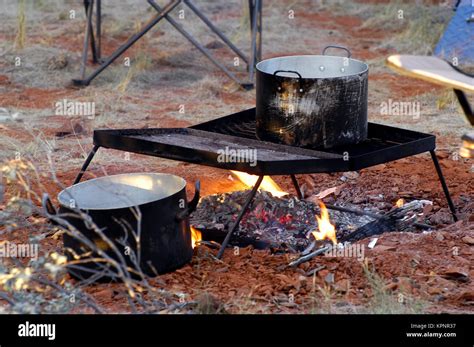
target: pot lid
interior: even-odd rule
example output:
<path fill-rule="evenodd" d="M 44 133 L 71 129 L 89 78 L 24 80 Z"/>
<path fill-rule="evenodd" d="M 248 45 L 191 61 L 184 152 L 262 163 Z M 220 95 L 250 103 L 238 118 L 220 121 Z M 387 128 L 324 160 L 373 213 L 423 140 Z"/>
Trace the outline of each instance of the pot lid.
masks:
<path fill-rule="evenodd" d="M 337 56 L 321 55 L 299 55 L 297 56 L 286 56 L 273 58 L 261 61 L 256 66 L 257 70 L 264 73 L 273 75 L 277 72 L 278 76 L 298 78 L 298 75 L 293 72 L 297 72 L 304 79 L 337 78 L 358 75 L 368 71 L 368 65 L 361 61 L 355 59 Z M 277 71 L 292 71 L 292 72 L 279 72 Z"/>
<path fill-rule="evenodd" d="M 130 174 L 122 174 L 97 178 L 82 182 L 67 188 L 60 192 L 58 196 L 58 200 L 60 204 L 66 207 L 79 208 L 86 210 L 107 210 L 134 207 L 166 198 L 180 191 L 185 188 L 186 182 L 183 178 L 174 175 L 158 173 L 132 173 Z"/>

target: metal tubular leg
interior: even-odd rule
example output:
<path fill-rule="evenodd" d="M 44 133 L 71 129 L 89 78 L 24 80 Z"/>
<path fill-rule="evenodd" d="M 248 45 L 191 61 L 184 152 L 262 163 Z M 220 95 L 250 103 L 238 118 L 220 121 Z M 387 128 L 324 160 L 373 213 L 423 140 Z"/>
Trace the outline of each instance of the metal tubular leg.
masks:
<path fill-rule="evenodd" d="M 295 175 L 293 174 L 289 176 L 291 177 L 291 179 L 296 191 L 298 198 L 298 199 L 303 200 L 304 198 L 304 196 L 300 188 L 299 184 Z"/>
<path fill-rule="evenodd" d="M 93 18 L 95 0 L 84 0 L 84 7 L 85 5 L 87 23 L 89 30 L 90 46 L 92 54 L 92 59 L 94 63 L 98 63 L 97 50 L 95 35 L 93 25 Z M 91 8 L 91 10 L 89 13 L 89 8 Z"/>
<path fill-rule="evenodd" d="M 249 12 L 249 16 L 250 28 L 249 26 L 250 31 L 250 35 L 251 41 L 253 37 L 253 31 L 252 33 L 253 25 L 253 20 L 254 4 L 254 0 L 248 0 Z M 247 72 L 250 72 L 250 69 L 252 65 L 250 61 L 247 65 Z M 250 47 L 252 48 L 252 41 Z"/>
<path fill-rule="evenodd" d="M 80 69 L 80 74 L 83 79 L 85 78 L 86 68 L 88 53 L 89 39 L 91 26 L 89 25 L 91 20 L 93 7 L 89 0 L 85 0 L 84 3 L 86 10 L 87 23 L 86 28 L 85 36 L 83 45 L 82 62 Z"/>
<path fill-rule="evenodd" d="M 465 94 L 462 90 L 454 89 L 454 92 L 457 97 L 460 104 L 467 119 L 471 125 L 472 126 L 474 126 L 474 112 Z"/>
<path fill-rule="evenodd" d="M 440 166 L 434 150 L 433 149 L 430 153 L 436 170 L 444 192 L 446 198 L 448 203 L 448 205 L 452 215 L 455 222 L 458 221 L 457 215 L 456 214 L 455 207 L 453 203 L 447 186 Z"/>
<path fill-rule="evenodd" d="M 101 14 L 101 0 L 96 0 L 96 56 L 98 61 L 102 60 L 101 59 L 101 19 L 102 21 Z"/>
<path fill-rule="evenodd" d="M 262 174 L 258 179 L 251 191 L 248 195 L 246 200 L 239 213 L 235 222 L 230 229 L 227 234 L 224 240 L 218 253 L 217 257 L 219 260 L 222 256 L 229 242 L 232 235 L 238 227 L 244 215 L 247 211 L 250 204 L 255 196 L 257 191 L 263 180 L 264 176 Z"/>
<path fill-rule="evenodd" d="M 87 85 L 99 74 L 113 62 L 129 48 L 161 20 L 171 11 L 177 6 L 181 3 L 181 0 L 176 0 L 171 2 L 154 18 L 146 24 L 144 28 L 138 33 L 134 35 L 125 43 L 121 46 L 103 63 L 90 75 L 82 80 L 73 80 L 74 83 L 78 85 Z"/>
<path fill-rule="evenodd" d="M 100 146 L 96 145 L 95 145 L 89 154 L 84 163 L 73 184 L 75 184 L 79 183 L 84 173 L 87 169 L 89 165 Z"/>
<path fill-rule="evenodd" d="M 262 1 L 264 0 L 259 0 L 257 4 L 257 10 L 258 14 L 257 15 L 257 30 L 256 45 L 256 49 L 255 64 L 262 60 Z"/>
<path fill-rule="evenodd" d="M 257 48 L 257 33 L 258 23 L 257 25 L 258 19 L 258 13 L 257 9 L 259 8 L 259 4 L 260 0 L 254 0 L 254 4 L 252 12 L 251 23 L 252 27 L 251 32 L 251 49 L 249 61 L 250 64 L 249 69 L 249 82 L 253 82 L 254 75 L 255 69 L 256 54 Z"/>
<path fill-rule="evenodd" d="M 246 64 L 248 64 L 249 63 L 247 58 L 244 53 L 237 48 L 213 23 L 193 4 L 191 0 L 184 0 L 184 2 L 202 21 L 217 35 L 226 43 L 228 47 L 234 51 L 239 57 L 243 59 Z"/>
<path fill-rule="evenodd" d="M 198 42 L 186 31 L 171 17 L 166 14 L 164 16 L 168 21 L 172 25 L 202 53 L 214 64 L 219 68 L 230 78 L 238 84 L 243 86 L 243 83 L 237 79 L 237 77 L 224 66 L 220 63 L 210 54 L 206 48 L 205 48 Z M 159 13 L 163 13 L 161 7 L 153 0 L 148 0 L 148 3 L 156 9 Z"/>

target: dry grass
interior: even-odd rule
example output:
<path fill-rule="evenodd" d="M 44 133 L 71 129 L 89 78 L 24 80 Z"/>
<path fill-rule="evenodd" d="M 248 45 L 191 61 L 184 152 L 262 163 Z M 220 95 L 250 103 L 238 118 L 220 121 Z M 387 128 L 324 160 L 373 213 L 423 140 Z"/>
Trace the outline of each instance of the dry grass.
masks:
<path fill-rule="evenodd" d="M 397 33 L 391 38 L 381 44 L 382 47 L 388 47 L 396 49 L 400 53 L 404 53 L 424 55 L 428 55 L 432 54 L 434 48 L 452 15 L 452 11 L 448 6 L 436 5 L 420 5 L 416 3 L 404 2 L 397 0 L 386 4 L 372 6 L 359 13 L 370 12 L 371 16 L 364 21 L 363 27 L 382 29 L 388 31 L 393 31 Z"/>
<path fill-rule="evenodd" d="M 414 314 L 423 313 L 426 307 L 426 303 L 418 299 L 411 298 L 411 294 L 400 291 L 393 293 L 386 286 L 386 282 L 374 269 L 369 267 L 368 263 L 364 263 L 363 269 L 372 292 L 372 296 L 369 301 L 364 313 L 379 314 Z"/>
<path fill-rule="evenodd" d="M 26 35 L 26 25 L 25 4 L 25 0 L 18 0 L 18 6 L 17 27 L 17 31 L 15 39 L 15 48 L 21 50 L 25 47 Z"/>

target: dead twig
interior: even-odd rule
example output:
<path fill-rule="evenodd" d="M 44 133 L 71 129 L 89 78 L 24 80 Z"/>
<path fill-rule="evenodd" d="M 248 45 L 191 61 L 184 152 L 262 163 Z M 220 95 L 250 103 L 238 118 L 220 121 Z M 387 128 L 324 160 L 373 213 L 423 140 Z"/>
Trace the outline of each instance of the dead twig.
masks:
<path fill-rule="evenodd" d="M 315 251 L 312 252 L 307 255 L 301 257 L 293 261 L 288 264 L 288 267 L 295 267 L 305 262 L 310 260 L 315 257 L 332 249 L 332 246 L 326 246 L 321 248 L 320 248 Z"/>
<path fill-rule="evenodd" d="M 319 266 L 311 270 L 309 270 L 306 274 L 306 276 L 310 277 L 311 276 L 312 276 L 316 274 L 320 271 L 326 268 L 326 265 L 322 265 L 320 266 Z"/>

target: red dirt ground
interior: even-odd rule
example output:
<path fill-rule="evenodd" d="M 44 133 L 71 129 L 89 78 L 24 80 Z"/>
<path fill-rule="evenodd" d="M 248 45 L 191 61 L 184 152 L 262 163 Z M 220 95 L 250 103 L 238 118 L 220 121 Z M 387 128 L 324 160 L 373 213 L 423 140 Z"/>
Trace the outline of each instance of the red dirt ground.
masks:
<path fill-rule="evenodd" d="M 340 197 L 330 196 L 324 201 L 333 202 L 335 198 L 358 204 L 377 205 L 381 202 L 374 196 L 382 194 L 384 204 L 392 205 L 400 197 L 432 200 L 435 205 L 425 213 L 426 220 L 436 226 L 436 231 L 429 233 L 391 233 L 382 235 L 373 250 L 367 250 L 368 265 L 382 277 L 388 290 L 405 295 L 408 299 L 400 305 L 410 305 L 413 300 L 426 303 L 430 312 L 473 312 L 474 298 L 473 242 L 474 238 L 474 180 L 471 168 L 472 162 L 465 160 L 454 161 L 447 152 L 439 152 L 438 157 L 462 221 L 453 224 L 447 209 L 445 199 L 431 161 L 426 154 L 361 171 L 358 178 L 342 182 L 340 174 L 298 176 L 310 194 L 335 186 L 344 185 Z M 329 302 L 339 307 L 339 312 L 353 308 L 361 309 L 371 304 L 375 294 L 369 284 L 361 263 L 355 259 L 319 257 L 296 268 L 283 268 L 289 261 L 289 255 L 274 255 L 267 251 L 258 251 L 250 248 L 240 249 L 238 256 L 228 249 L 221 263 L 209 257 L 207 253 L 217 253 L 202 245 L 195 250 L 195 256 L 190 264 L 175 272 L 160 276 L 151 282 L 173 293 L 186 293 L 186 300 L 202 301 L 205 293 L 212 297 L 210 310 L 223 310 L 236 313 L 241 312 L 283 313 L 320 312 L 325 309 L 326 302 L 319 288 L 326 288 Z M 350 28 L 345 39 L 355 44 L 354 57 L 368 59 L 387 56 L 388 52 L 384 50 L 369 51 L 365 48 L 373 41 L 379 41 L 388 34 L 376 29 L 360 28 L 361 19 L 353 16 L 335 16 L 330 12 L 301 14 L 303 25 L 335 30 L 341 27 Z M 174 166 L 166 166 L 131 153 L 131 160 L 149 163 L 148 170 L 166 172 L 182 176 L 189 182 L 188 189 L 192 193 L 192 181 L 201 180 L 203 195 L 239 189 L 243 189 L 243 185 L 231 180 L 228 172 L 195 165 L 181 164 Z M 1 106 L 41 109 L 48 108 L 58 99 L 78 96 L 75 89 L 50 89 L 28 88 L 12 84 L 7 76 L 0 76 L 0 85 L 7 85 L 12 90 L 0 95 Z M 387 84 L 393 98 L 403 98 L 441 89 L 428 83 L 386 73 L 370 75 L 371 81 Z M 97 284 L 84 289 L 109 312 L 126 312 L 130 309 L 122 294 L 123 286 L 119 284 Z M 151 114 L 153 122 L 165 127 L 184 127 L 196 122 L 176 119 L 166 114 L 177 109 L 173 101 L 167 103 L 160 100 Z M 72 128 L 74 121 L 52 115 L 41 130 L 48 136 L 53 136 L 58 130 Z M 244 94 L 220 91 L 218 97 L 227 105 L 247 104 L 250 98 Z M 10 137 L 25 140 L 30 136 L 6 123 L 0 129 Z M 109 163 L 104 166 L 108 174 L 133 171 L 135 167 Z M 67 184 L 72 183 L 76 170 L 57 173 L 59 180 Z M 58 42 L 58 47 L 69 47 L 76 50 L 82 40 L 78 38 Z M 43 241 L 48 249 L 61 250 L 61 241 L 47 238 Z M 43 185 L 53 198 L 60 189 L 46 179 Z M 285 177 L 279 177 L 275 180 L 287 191 L 292 191 L 291 181 Z M 125 36 L 102 42 L 106 53 Z M 315 277 L 305 276 L 306 272 L 321 265 L 326 265 Z M 85 177 L 101 176 L 103 172 L 93 165 Z M 146 127 L 150 119 L 133 122 L 134 127 Z M 14 241 L 26 240 L 27 233 L 17 232 Z M 330 273 L 334 274 L 334 281 L 328 284 L 325 279 Z M 72 158 L 78 158 L 83 154 L 78 151 L 70 153 Z M 453 142 L 441 136 L 438 143 Z M 91 136 L 90 129 L 80 137 Z M 361 240 L 361 244 L 367 245 L 368 240 Z M 298 54 L 288 48 L 291 54 Z M 289 299 L 292 294 L 295 301 Z"/>

